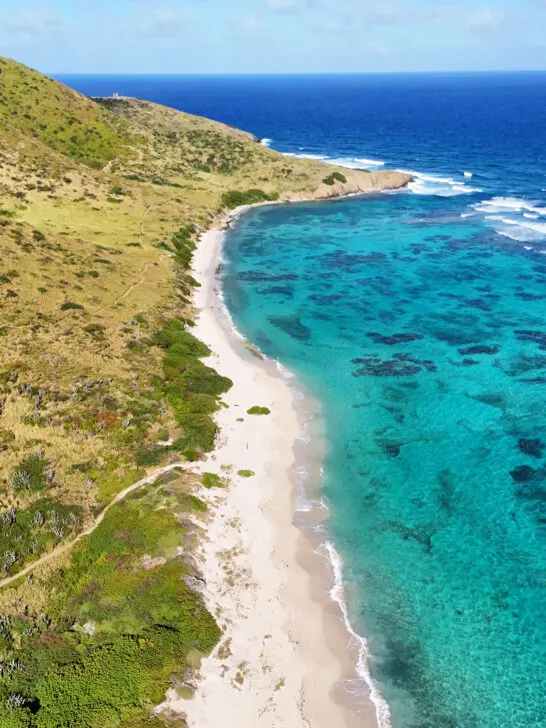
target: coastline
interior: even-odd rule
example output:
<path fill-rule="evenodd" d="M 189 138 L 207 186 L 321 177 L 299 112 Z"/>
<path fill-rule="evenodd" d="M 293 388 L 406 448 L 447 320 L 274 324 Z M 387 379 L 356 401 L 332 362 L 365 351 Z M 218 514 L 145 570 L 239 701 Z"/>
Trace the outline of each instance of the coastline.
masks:
<path fill-rule="evenodd" d="M 213 515 L 197 557 L 205 582 L 204 595 L 208 608 L 215 616 L 223 632 L 221 643 L 202 664 L 194 698 L 188 701 L 169 695 L 169 708 L 185 715 L 190 728 L 220 728 L 232 716 L 242 728 L 285 726 L 320 728 L 373 728 L 388 724 L 388 707 L 373 688 L 367 674 L 365 641 L 351 629 L 344 601 L 340 559 L 317 523 L 325 519 L 325 506 L 297 509 L 297 499 L 302 493 L 300 462 L 316 467 L 310 481 L 320 481 L 320 453 L 310 453 L 306 429 L 318 407 L 293 389 L 295 379 L 275 362 L 252 351 L 235 329 L 224 306 L 216 273 L 227 227 L 249 207 L 235 210 L 202 236 L 194 258 L 194 276 L 202 283 L 193 300 L 199 312 L 194 333 L 212 349 L 209 364 L 235 382 L 224 400 L 229 407 L 218 412 L 219 446 L 203 468 L 227 478 L 228 488 L 207 493 Z M 271 414 L 262 418 L 245 414 L 254 405 L 269 407 Z M 247 479 L 236 474 L 239 469 L 249 469 L 256 474 Z"/>

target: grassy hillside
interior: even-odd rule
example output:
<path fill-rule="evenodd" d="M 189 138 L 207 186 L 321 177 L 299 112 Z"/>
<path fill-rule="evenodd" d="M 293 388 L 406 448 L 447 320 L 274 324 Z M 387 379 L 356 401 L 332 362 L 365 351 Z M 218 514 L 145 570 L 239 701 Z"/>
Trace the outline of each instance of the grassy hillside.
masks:
<path fill-rule="evenodd" d="M 14 62 L 0 58 L 0 557 L 0 728 L 112 727 L 162 725 L 168 718 L 147 719 L 170 685 L 186 693 L 190 670 L 218 639 L 218 629 L 189 583 L 195 576 L 190 560 L 198 519 L 207 519 L 199 479 L 178 469 L 165 482 L 139 490 L 111 509 L 92 535 L 71 544 L 121 491 L 160 466 L 194 461 L 213 448 L 217 429 L 213 417 L 231 383 L 202 363 L 209 350 L 192 336 L 191 259 L 197 236 L 221 211 L 242 201 L 327 195 L 402 182 L 400 176 L 380 176 L 327 168 L 316 162 L 286 158 L 258 144 L 252 136 L 226 126 L 134 99 L 97 103 Z M 17 580 L 17 573 L 35 561 L 39 566 Z M 38 559 L 52 552 L 55 557 L 43 563 Z"/>
<path fill-rule="evenodd" d="M 0 127 L 5 131 L 27 135 L 37 139 L 52 149 L 58 151 L 76 161 L 99 168 L 115 157 L 121 156 L 132 136 L 127 124 L 120 123 L 95 104 L 79 94 L 19 64 L 0 58 Z"/>

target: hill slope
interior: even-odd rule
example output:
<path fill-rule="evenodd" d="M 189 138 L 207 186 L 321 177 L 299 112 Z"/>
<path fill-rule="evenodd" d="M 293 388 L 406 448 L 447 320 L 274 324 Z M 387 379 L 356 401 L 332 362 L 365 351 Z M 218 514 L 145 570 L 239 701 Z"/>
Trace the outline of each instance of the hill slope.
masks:
<path fill-rule="evenodd" d="M 213 448 L 216 429 L 213 417 L 230 382 L 201 363 L 208 350 L 192 336 L 191 258 L 197 237 L 223 209 L 244 200 L 299 199 L 403 185 L 409 179 L 397 173 L 370 174 L 333 168 L 308 160 L 289 159 L 259 145 L 251 134 L 139 100 L 97 103 L 12 61 L 0 60 L 0 364 L 0 583 L 34 561 L 39 565 L 29 575 L 0 589 L 0 664 L 13 666 L 0 671 L 0 726 L 130 726 L 164 724 L 147 718 L 172 680 L 181 686 L 198 653 L 209 651 L 220 635 L 199 596 L 187 586 L 194 575 L 190 557 L 198 520 L 206 517 L 198 478 L 175 470 L 164 482 L 136 493 L 113 507 L 93 534 L 42 566 L 39 558 L 91 528 L 97 517 L 119 492 L 159 466 L 192 461 Z"/>

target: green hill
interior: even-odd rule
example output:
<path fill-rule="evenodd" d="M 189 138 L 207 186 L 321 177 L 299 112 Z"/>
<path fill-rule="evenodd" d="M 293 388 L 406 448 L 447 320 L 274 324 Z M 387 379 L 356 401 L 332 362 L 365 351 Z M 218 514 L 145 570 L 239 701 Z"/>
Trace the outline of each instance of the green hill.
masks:
<path fill-rule="evenodd" d="M 40 141 L 52 149 L 65 155 L 78 162 L 101 169 L 108 161 L 123 154 L 132 136 L 127 124 L 121 123 L 96 104 L 74 91 L 20 64 L 0 58 L 0 126 L 4 132 L 27 135 Z"/>
<path fill-rule="evenodd" d="M 403 184 L 408 178 L 396 173 L 371 174 L 331 168 L 309 160 L 289 159 L 261 146 L 250 134 L 140 100 L 93 101 L 13 61 L 0 59 L 0 546 L 0 665 L 12 665 L 0 671 L 0 726 L 37 728 L 163 725 L 159 719 L 147 720 L 172 680 L 182 682 L 186 670 L 214 645 L 220 633 L 199 597 L 185 583 L 193 568 L 179 554 L 190 554 L 196 539 L 195 519 L 207 509 L 197 496 L 201 486 L 194 476 L 174 471 L 160 483 L 137 491 L 110 509 L 93 534 L 74 543 L 121 491 L 166 463 L 190 461 L 213 448 L 216 429 L 213 417 L 230 382 L 201 362 L 209 350 L 192 336 L 191 257 L 199 234 L 225 209 L 245 201 L 318 197 Z"/>

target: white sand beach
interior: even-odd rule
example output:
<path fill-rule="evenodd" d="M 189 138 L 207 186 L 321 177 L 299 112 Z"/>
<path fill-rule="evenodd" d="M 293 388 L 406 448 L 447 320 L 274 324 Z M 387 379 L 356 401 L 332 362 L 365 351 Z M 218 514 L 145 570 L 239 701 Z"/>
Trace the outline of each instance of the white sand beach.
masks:
<path fill-rule="evenodd" d="M 357 648 L 348 646 L 349 638 L 339 608 L 327 594 L 332 584 L 331 567 L 318 555 L 301 531 L 293 523 L 295 440 L 302 433 L 292 391 L 274 363 L 254 356 L 232 329 L 219 296 L 215 274 L 219 261 L 224 232 L 216 228 L 203 235 L 194 262 L 194 274 L 203 286 L 196 293 L 195 304 L 199 311 L 195 335 L 208 344 L 214 354 L 207 362 L 220 373 L 233 379 L 234 386 L 224 398 L 228 407 L 217 414 L 221 432 L 219 445 L 204 469 L 229 478 L 228 488 L 208 491 L 212 514 L 201 549 L 199 567 L 207 584 L 203 596 L 224 633 L 219 647 L 201 664 L 199 685 L 192 700 L 170 698 L 169 705 L 186 716 L 190 728 L 224 728 L 236 725 L 240 728 L 338 728 L 376 725 L 375 707 L 367 695 L 351 698 L 344 682 L 356 678 Z M 253 406 L 269 407 L 271 415 L 250 417 L 246 411 Z M 256 473 L 247 479 L 236 474 L 241 468 Z"/>

